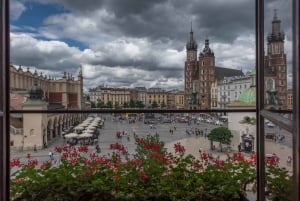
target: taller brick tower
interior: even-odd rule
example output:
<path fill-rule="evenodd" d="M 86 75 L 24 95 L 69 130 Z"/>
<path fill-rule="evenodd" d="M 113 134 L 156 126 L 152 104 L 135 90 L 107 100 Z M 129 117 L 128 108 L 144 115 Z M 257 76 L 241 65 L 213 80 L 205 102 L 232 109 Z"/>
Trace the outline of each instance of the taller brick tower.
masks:
<path fill-rule="evenodd" d="M 284 51 L 284 43 L 285 35 L 280 26 L 282 21 L 278 19 L 276 9 L 274 15 L 272 22 L 272 31 L 268 34 L 267 41 L 267 53 L 265 56 L 265 98 L 265 102 L 266 108 L 279 109 L 287 109 L 287 66 L 286 55 Z"/>
<path fill-rule="evenodd" d="M 195 98 L 192 101 L 192 94 L 198 91 L 198 85 L 196 84 L 198 79 L 198 72 L 197 51 L 197 43 L 194 39 L 192 27 L 191 25 L 191 29 L 188 41 L 187 42 L 186 47 L 187 55 L 185 63 L 185 69 L 184 73 L 185 81 L 185 85 L 184 90 L 185 88 L 185 93 L 184 98 L 185 108 L 190 108 L 191 106 L 191 109 L 197 104 Z"/>

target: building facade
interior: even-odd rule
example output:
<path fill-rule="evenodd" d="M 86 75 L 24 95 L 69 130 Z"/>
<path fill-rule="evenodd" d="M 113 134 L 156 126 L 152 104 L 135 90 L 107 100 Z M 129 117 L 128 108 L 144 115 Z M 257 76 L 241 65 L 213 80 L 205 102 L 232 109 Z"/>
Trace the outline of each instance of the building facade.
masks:
<path fill-rule="evenodd" d="M 121 107 L 130 102 L 131 98 L 131 90 L 127 88 L 116 88 L 102 87 L 101 90 L 100 95 L 101 93 L 100 100 L 100 101 L 104 103 L 105 105 L 112 104 L 112 106 L 116 107 L 120 106 Z"/>
<path fill-rule="evenodd" d="M 20 66 L 17 68 L 10 66 L 10 106 L 11 110 L 49 110 L 72 109 L 82 109 L 86 107 L 83 98 L 83 78 L 81 68 L 76 81 L 70 74 L 64 73 L 63 78 L 56 79 L 48 77 L 42 74 L 41 72 L 39 76 L 36 70 L 33 74 L 28 68 L 24 71 Z M 11 114 L 10 119 L 10 143 L 11 149 L 20 150 L 26 150 L 41 149 L 51 143 L 74 125 L 82 120 L 87 115 L 75 114 L 60 114 L 38 113 L 34 114 L 30 113 Z"/>
<path fill-rule="evenodd" d="M 247 74 L 243 76 L 226 77 L 222 80 L 218 82 L 217 88 L 218 94 L 217 96 L 218 108 L 227 108 L 227 105 L 231 103 L 232 102 L 237 101 L 239 97 L 242 93 L 245 90 L 251 87 L 251 86 L 255 86 L 255 73 L 254 71 L 252 72 Z"/>
<path fill-rule="evenodd" d="M 198 45 L 194 38 L 192 27 L 191 29 L 189 39 L 186 45 L 186 49 L 187 53 L 186 58 L 184 70 L 185 81 L 184 85 L 185 97 L 185 108 L 190 109 L 211 109 L 211 87 L 215 80 L 215 57 L 213 52 L 210 48 L 208 39 L 205 40 L 205 45 L 204 49 L 200 52 L 198 60 L 197 57 L 197 51 Z"/>
<path fill-rule="evenodd" d="M 242 70 L 238 70 L 234 69 L 219 67 L 215 66 L 215 57 L 214 53 L 209 46 L 209 41 L 207 38 L 205 41 L 205 45 L 203 49 L 199 54 L 198 60 L 197 57 L 197 50 L 198 46 L 191 29 L 188 41 L 186 45 L 186 52 L 187 52 L 184 70 L 184 81 L 185 79 L 184 88 L 185 95 L 184 99 L 185 109 L 209 109 L 218 107 L 217 103 L 218 97 L 218 93 L 216 89 L 217 85 L 216 81 L 223 79 L 226 75 L 227 77 L 234 76 L 239 76 L 244 75 Z"/>
<path fill-rule="evenodd" d="M 146 107 L 151 108 L 155 107 L 158 108 L 167 108 L 167 105 L 170 100 L 168 102 L 169 94 L 169 93 L 165 91 L 160 88 L 149 88 L 146 95 Z"/>
<path fill-rule="evenodd" d="M 265 66 L 264 72 L 265 74 L 265 104 L 267 108 L 282 109 L 287 109 L 287 64 L 286 55 L 284 49 L 284 43 L 285 35 L 281 28 L 281 20 L 278 19 L 276 11 L 275 11 L 272 23 L 272 28 L 271 33 L 268 34 L 267 41 L 267 49 L 264 62 Z"/>
<path fill-rule="evenodd" d="M 66 108 L 76 108 L 80 109 L 84 106 L 83 97 L 83 80 L 82 71 L 80 70 L 76 81 L 73 76 L 68 73 L 64 72 L 63 77 L 56 79 L 50 77 L 42 74 L 42 73 L 38 74 L 36 70 L 33 74 L 28 68 L 24 71 L 20 66 L 17 68 L 11 65 L 10 68 L 10 91 L 17 93 L 27 93 L 29 89 L 33 86 L 36 81 L 38 85 L 43 91 L 43 95 L 42 99 L 47 102 L 62 104 Z"/>

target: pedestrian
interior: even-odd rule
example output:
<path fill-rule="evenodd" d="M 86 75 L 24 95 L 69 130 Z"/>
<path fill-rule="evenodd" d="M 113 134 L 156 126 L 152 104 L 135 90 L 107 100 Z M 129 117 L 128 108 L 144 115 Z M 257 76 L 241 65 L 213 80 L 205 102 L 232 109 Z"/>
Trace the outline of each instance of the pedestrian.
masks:
<path fill-rule="evenodd" d="M 288 156 L 287 163 L 288 166 L 291 166 L 292 158 L 291 156 Z"/>
<path fill-rule="evenodd" d="M 96 152 L 99 153 L 101 152 L 101 150 L 98 144 L 96 146 Z"/>
<path fill-rule="evenodd" d="M 239 144 L 238 147 L 238 151 L 241 152 L 241 144 Z"/>
<path fill-rule="evenodd" d="M 34 152 L 37 152 L 37 148 L 35 143 L 34 148 Z"/>
<path fill-rule="evenodd" d="M 49 154 L 50 160 L 54 161 L 52 160 L 54 160 L 54 156 L 52 151 L 50 151 Z"/>
<path fill-rule="evenodd" d="M 201 146 L 199 149 L 199 152 L 201 155 L 202 151 Z"/>

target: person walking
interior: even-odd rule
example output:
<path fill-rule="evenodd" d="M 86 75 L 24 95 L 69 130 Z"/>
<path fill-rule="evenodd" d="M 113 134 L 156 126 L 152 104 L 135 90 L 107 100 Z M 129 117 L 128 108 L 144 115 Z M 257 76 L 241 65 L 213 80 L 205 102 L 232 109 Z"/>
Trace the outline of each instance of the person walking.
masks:
<path fill-rule="evenodd" d="M 50 160 L 53 161 L 54 160 L 54 156 L 52 151 L 50 151 L 49 154 Z"/>
<path fill-rule="evenodd" d="M 101 152 L 101 150 L 98 144 L 96 146 L 96 152 L 99 153 Z"/>

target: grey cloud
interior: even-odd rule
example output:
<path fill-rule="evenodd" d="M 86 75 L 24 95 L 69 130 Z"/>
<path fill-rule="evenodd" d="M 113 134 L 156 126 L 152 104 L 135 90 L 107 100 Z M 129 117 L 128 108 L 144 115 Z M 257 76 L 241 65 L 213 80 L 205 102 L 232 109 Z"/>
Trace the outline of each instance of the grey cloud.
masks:
<path fill-rule="evenodd" d="M 172 62 L 173 57 L 166 57 L 168 48 L 182 53 L 190 30 L 190 22 L 193 21 L 194 36 L 197 41 L 199 50 L 203 50 L 205 37 L 209 37 L 211 46 L 215 53 L 217 65 L 233 68 L 247 68 L 253 67 L 254 61 L 250 55 L 254 55 L 253 42 L 237 41 L 239 36 L 253 34 L 254 38 L 255 9 L 253 0 L 215 0 L 211 1 L 197 0 L 184 1 L 180 0 L 166 0 L 162 1 L 140 0 L 46 0 L 42 3 L 61 4 L 68 12 L 50 17 L 44 21 L 43 27 L 39 27 L 39 33 L 46 38 L 57 38 L 57 40 L 71 39 L 85 44 L 91 50 L 86 53 L 78 49 L 73 49 L 68 46 L 64 48 L 46 52 L 31 44 L 21 44 L 12 46 L 12 61 L 26 65 L 37 66 L 43 68 L 62 70 L 67 69 L 74 72 L 80 63 L 96 66 L 93 76 L 87 77 L 85 85 L 93 87 L 102 83 L 109 83 L 116 86 L 154 85 L 163 86 L 170 83 L 174 86 L 178 83 L 182 84 L 183 76 L 184 58 L 180 61 Z M 289 16 L 291 5 L 286 5 L 277 0 L 265 2 L 268 13 L 266 17 L 266 35 L 269 31 L 274 8 L 278 5 L 278 16 L 282 21 L 283 29 L 289 38 L 291 29 Z M 132 43 L 142 50 L 135 58 L 132 53 L 117 45 L 115 49 L 106 45 L 117 40 L 123 39 Z M 114 74 L 119 67 L 133 71 L 141 71 L 135 76 L 121 78 Z M 141 44 L 138 40 L 146 41 L 146 45 Z M 105 69 L 98 67 L 103 65 Z M 41 1 L 33 0 L 39 3 Z"/>

